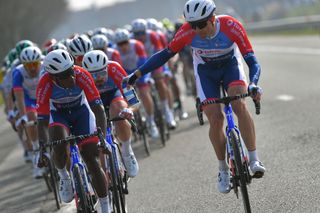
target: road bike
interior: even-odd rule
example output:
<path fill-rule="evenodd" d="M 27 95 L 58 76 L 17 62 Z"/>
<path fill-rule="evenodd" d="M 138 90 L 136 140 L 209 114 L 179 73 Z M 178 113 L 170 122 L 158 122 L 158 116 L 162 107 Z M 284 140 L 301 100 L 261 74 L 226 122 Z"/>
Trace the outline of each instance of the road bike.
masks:
<path fill-rule="evenodd" d="M 226 145 L 227 153 L 231 175 L 230 184 L 231 182 L 231 189 L 233 189 L 238 199 L 239 195 L 238 187 L 240 187 L 241 192 L 243 200 L 244 208 L 246 213 L 251 213 L 251 209 L 249 197 L 247 187 L 247 185 L 251 183 L 252 178 L 261 178 L 264 173 L 256 173 L 255 175 L 251 175 L 249 171 L 249 160 L 247 151 L 244 143 L 241 136 L 240 131 L 236 125 L 234 120 L 231 102 L 250 96 L 249 93 L 233 96 L 227 96 L 227 95 L 224 89 L 222 89 L 223 97 L 218 99 L 212 100 L 208 100 L 201 103 L 198 97 L 196 103 L 197 113 L 200 125 L 204 124 L 202 107 L 206 105 L 211 104 L 224 104 L 224 112 L 226 116 L 227 123 L 226 130 L 227 141 Z M 260 102 L 255 102 L 256 114 L 260 114 Z"/>

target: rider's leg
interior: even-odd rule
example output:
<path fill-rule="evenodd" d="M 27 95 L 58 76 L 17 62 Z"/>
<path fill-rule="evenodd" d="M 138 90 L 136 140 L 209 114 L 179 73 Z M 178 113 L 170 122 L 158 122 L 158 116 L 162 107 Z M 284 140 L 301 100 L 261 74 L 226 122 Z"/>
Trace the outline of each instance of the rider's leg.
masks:
<path fill-rule="evenodd" d="M 115 122 L 115 128 L 117 137 L 121 143 L 122 145 L 122 152 L 125 165 L 129 176 L 131 177 L 135 177 L 138 173 L 139 167 L 133 151 L 131 145 L 131 127 L 128 121 L 124 120 L 123 121 L 119 121 Z M 120 99 L 116 100 L 111 102 L 110 112 L 111 118 L 117 116 L 118 116 L 122 109 L 126 108 L 128 107 L 127 103 L 123 100 Z"/>
<path fill-rule="evenodd" d="M 92 184 L 99 198 L 102 198 L 107 196 L 107 190 L 106 192 L 107 187 L 103 187 L 106 186 L 106 182 L 105 175 L 99 163 L 99 162 L 98 158 L 99 154 L 98 148 L 96 143 L 87 143 L 82 145 L 81 146 L 81 155 L 86 164 L 87 167 L 89 172 L 92 179 Z"/>

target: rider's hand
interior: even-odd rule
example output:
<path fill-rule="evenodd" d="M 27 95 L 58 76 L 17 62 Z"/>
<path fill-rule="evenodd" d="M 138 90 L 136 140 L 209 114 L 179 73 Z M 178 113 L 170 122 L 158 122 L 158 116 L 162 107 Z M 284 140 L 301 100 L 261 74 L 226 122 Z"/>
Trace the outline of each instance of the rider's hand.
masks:
<path fill-rule="evenodd" d="M 130 120 L 133 119 L 134 115 L 131 109 L 127 108 L 124 108 L 119 114 L 120 117 Z"/>
<path fill-rule="evenodd" d="M 140 72 L 141 71 L 137 70 L 136 71 L 132 73 L 123 79 L 123 82 L 125 82 L 127 86 L 128 87 L 133 86 L 138 78 L 140 77 Z"/>
<path fill-rule="evenodd" d="M 15 126 L 17 127 L 21 125 L 22 124 L 24 124 L 28 122 L 28 118 L 27 115 L 24 115 L 22 116 L 16 121 Z"/>
<path fill-rule="evenodd" d="M 250 83 L 248 87 L 248 91 L 251 97 L 252 97 L 254 101 L 258 101 L 258 103 L 261 99 L 262 92 L 262 88 L 258 86 L 253 83 Z"/>

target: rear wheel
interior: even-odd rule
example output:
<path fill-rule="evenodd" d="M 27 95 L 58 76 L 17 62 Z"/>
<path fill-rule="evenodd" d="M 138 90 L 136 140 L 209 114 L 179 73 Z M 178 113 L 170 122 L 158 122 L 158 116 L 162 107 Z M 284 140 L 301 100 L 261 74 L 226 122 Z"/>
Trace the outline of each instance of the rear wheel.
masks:
<path fill-rule="evenodd" d="M 165 125 L 166 125 L 162 114 L 159 106 L 159 102 L 157 101 L 156 97 L 153 96 L 154 105 L 155 115 L 155 121 L 159 129 L 160 136 L 162 145 L 164 146 L 166 145 L 166 141 L 168 136 L 166 133 L 166 129 Z"/>
<path fill-rule="evenodd" d="M 50 160 L 49 167 L 50 183 L 52 190 L 53 191 L 56 203 L 56 205 L 57 209 L 61 209 L 60 208 L 61 199 L 58 191 L 58 176 L 54 166 L 52 160 Z"/>
<path fill-rule="evenodd" d="M 242 194 L 243 202 L 245 210 L 246 213 L 251 213 L 251 210 L 249 198 L 247 187 L 247 176 L 244 165 L 242 162 L 242 158 L 239 144 L 240 144 L 240 140 L 239 135 L 234 131 L 236 130 L 231 130 L 230 134 L 230 138 L 232 145 L 233 150 L 234 152 L 235 162 L 235 166 L 236 172 L 235 176 L 239 175 L 241 194 Z"/>
<path fill-rule="evenodd" d="M 116 168 L 115 164 L 114 153 L 112 153 L 108 156 L 109 162 L 110 171 L 111 181 L 112 201 L 112 204 L 114 212 L 115 213 L 121 213 L 120 205 L 120 201 L 118 189 L 118 180 L 116 172 Z"/>

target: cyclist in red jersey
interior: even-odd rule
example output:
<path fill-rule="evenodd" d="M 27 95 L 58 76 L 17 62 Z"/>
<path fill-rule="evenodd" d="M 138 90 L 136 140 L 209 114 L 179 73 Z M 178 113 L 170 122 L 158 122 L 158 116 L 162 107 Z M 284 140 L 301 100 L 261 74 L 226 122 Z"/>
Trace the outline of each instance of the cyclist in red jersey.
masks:
<path fill-rule="evenodd" d="M 44 64 L 46 72 L 41 79 L 37 89 L 37 108 L 39 125 L 39 129 L 44 129 L 49 124 L 49 135 L 50 141 L 65 139 L 71 133 L 75 135 L 92 134 L 96 129 L 96 127 L 100 127 L 105 135 L 106 119 L 101 99 L 99 93 L 89 72 L 78 66 L 74 66 L 74 61 L 71 55 L 65 50 L 54 50 L 47 55 L 44 60 Z M 101 207 L 105 209 L 108 202 L 107 191 L 105 180 L 105 175 L 99 164 L 98 159 L 99 152 L 97 147 L 98 137 L 82 140 L 79 146 L 81 155 L 86 164 L 92 179 L 92 183 L 101 203 Z M 59 192 L 61 197 L 64 202 L 71 202 L 74 194 L 70 176 L 66 168 L 67 148 L 67 144 L 53 146 L 53 160 L 60 177 L 60 185 Z M 44 141 L 48 141 L 45 134 L 39 134 L 39 140 Z"/>

